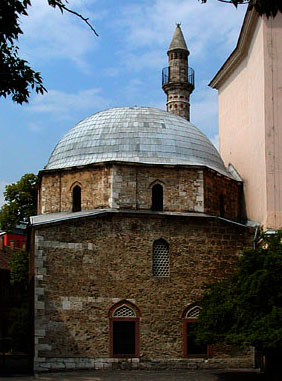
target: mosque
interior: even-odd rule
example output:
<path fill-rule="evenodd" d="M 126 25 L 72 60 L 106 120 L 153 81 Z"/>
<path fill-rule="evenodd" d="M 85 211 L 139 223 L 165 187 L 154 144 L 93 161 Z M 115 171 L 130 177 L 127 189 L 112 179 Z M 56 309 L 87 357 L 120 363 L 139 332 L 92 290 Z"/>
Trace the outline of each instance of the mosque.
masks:
<path fill-rule="evenodd" d="M 232 165 L 226 166 L 218 152 L 206 136 L 190 122 L 190 95 L 194 88 L 194 72 L 188 65 L 189 52 L 178 24 L 168 50 L 168 67 L 162 71 L 162 86 L 167 98 L 167 111 L 146 107 L 123 107 L 110 109 L 93 114 L 77 124 L 59 141 L 52 153 L 46 166 L 39 174 L 38 215 L 31 218 L 33 234 L 34 310 L 35 319 L 34 340 L 35 350 L 34 371 L 45 371 L 57 369 L 147 368 L 252 367 L 253 354 L 251 350 L 241 351 L 220 346 L 199 346 L 194 342 L 193 328 L 201 311 L 200 301 L 205 283 L 223 278 L 232 271 L 232 265 L 241 251 L 252 246 L 256 229 L 246 221 L 243 180 Z M 263 20 L 252 13 L 251 17 L 256 17 L 255 31 Z"/>

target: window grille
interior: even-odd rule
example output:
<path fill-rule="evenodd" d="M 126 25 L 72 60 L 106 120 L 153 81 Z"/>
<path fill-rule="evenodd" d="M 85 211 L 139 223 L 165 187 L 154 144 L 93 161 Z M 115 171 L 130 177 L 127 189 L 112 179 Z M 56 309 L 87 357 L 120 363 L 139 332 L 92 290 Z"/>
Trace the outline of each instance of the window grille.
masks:
<path fill-rule="evenodd" d="M 187 311 L 186 316 L 187 319 L 194 319 L 192 318 L 196 319 L 198 318 L 201 312 L 201 308 L 199 306 L 195 306 L 193 307 Z"/>
<path fill-rule="evenodd" d="M 129 307 L 125 305 L 123 305 L 119 307 L 114 311 L 113 317 L 136 317 L 134 310 Z"/>
<path fill-rule="evenodd" d="M 154 242 L 153 249 L 153 276 L 160 277 L 168 277 L 169 275 L 169 247 L 166 241 L 162 240 L 159 240 Z"/>

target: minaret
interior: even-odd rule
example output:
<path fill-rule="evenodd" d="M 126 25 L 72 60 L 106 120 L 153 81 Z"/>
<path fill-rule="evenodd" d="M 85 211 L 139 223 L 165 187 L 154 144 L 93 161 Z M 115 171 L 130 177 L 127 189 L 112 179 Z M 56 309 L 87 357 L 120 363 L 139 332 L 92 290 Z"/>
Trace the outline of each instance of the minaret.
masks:
<path fill-rule="evenodd" d="M 168 58 L 168 66 L 162 70 L 162 87 L 167 96 L 167 111 L 181 116 L 190 121 L 190 95 L 194 89 L 194 70 L 188 67 L 188 57 L 190 53 L 188 49 L 179 23 L 177 25 L 171 43 L 167 52 Z"/>

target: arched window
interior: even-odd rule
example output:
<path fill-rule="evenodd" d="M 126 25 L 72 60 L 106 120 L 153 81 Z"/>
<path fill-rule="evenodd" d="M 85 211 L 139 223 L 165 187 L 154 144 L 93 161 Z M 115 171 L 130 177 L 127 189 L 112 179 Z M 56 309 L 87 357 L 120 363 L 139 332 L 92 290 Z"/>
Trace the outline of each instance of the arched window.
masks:
<path fill-rule="evenodd" d="M 201 312 L 201 307 L 197 305 L 189 305 L 184 311 L 182 316 L 183 320 L 183 329 L 184 357 L 206 357 L 212 355 L 212 347 L 205 344 L 198 344 L 195 339 L 195 329 L 197 325 L 197 319 Z"/>
<path fill-rule="evenodd" d="M 81 211 L 81 190 L 80 186 L 77 185 L 73 188 L 72 193 L 72 211 L 75 212 Z"/>
<path fill-rule="evenodd" d="M 162 185 L 158 184 L 155 184 L 152 188 L 152 210 L 155 211 L 162 211 L 163 209 L 163 189 Z"/>
<path fill-rule="evenodd" d="M 185 317 L 187 319 L 197 319 L 199 317 L 201 310 L 201 308 L 200 307 L 196 305 L 197 306 L 192 307 L 186 312 Z"/>
<path fill-rule="evenodd" d="M 140 313 L 136 306 L 129 302 L 125 300 L 118 303 L 111 308 L 109 312 L 110 324 L 110 357 L 139 357 L 139 319 Z"/>
<path fill-rule="evenodd" d="M 165 240 L 161 239 L 156 241 L 153 244 L 153 276 L 158 277 L 169 277 L 170 270 L 169 257 L 169 246 L 168 244 Z"/>
<path fill-rule="evenodd" d="M 130 307 L 126 305 L 121 305 L 121 306 L 115 309 L 113 315 L 113 317 L 136 317 L 136 314 L 134 310 Z"/>

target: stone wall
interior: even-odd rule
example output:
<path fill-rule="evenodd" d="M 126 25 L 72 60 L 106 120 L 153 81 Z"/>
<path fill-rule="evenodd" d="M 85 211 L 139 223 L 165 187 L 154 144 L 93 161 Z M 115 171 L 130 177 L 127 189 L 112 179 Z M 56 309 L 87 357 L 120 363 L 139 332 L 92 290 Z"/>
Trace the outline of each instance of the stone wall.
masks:
<path fill-rule="evenodd" d="M 41 172 L 41 182 L 39 194 L 38 214 L 52 213 L 72 210 L 72 190 L 75 185 L 79 185 L 82 190 L 81 196 L 82 206 L 81 204 L 82 210 L 87 210 L 92 209 L 109 207 L 109 201 L 111 190 L 111 167 L 105 166 L 96 166 L 65 170 Z"/>
<path fill-rule="evenodd" d="M 203 171 L 192 168 L 179 167 L 175 168 L 160 166 L 137 166 L 115 165 L 113 171 L 113 207 L 142 210 L 150 210 L 152 206 L 152 186 L 157 183 L 163 185 L 164 195 L 164 211 L 176 211 L 180 212 L 195 211 L 203 212 Z"/>
<path fill-rule="evenodd" d="M 105 165 L 66 170 L 55 172 L 51 171 L 41 172 L 41 179 L 38 208 L 40 214 L 68 211 L 72 211 L 72 190 L 75 185 L 81 186 L 81 206 L 82 210 L 87 210 L 99 208 L 118 208 L 125 209 L 150 210 L 152 205 L 152 186 L 157 183 L 162 184 L 164 191 L 164 210 L 169 211 L 186 212 L 191 211 L 200 212 L 204 212 L 204 197 L 203 170 L 194 168 L 184 167 L 174 167 L 116 164 Z"/>
<path fill-rule="evenodd" d="M 42 172 L 41 185 L 39 195 L 39 214 L 67 211 L 72 211 L 72 190 L 75 185 L 81 186 L 81 210 L 88 210 L 100 208 L 111 208 L 141 210 L 150 210 L 152 206 L 152 186 L 157 183 L 162 185 L 164 193 L 164 211 L 185 212 L 204 212 L 208 214 L 220 216 L 220 196 L 224 196 L 224 218 L 240 221 L 241 213 L 241 205 L 242 183 L 231 179 L 207 168 L 200 169 L 181 166 L 174 167 L 164 166 L 155 166 L 120 164 L 108 164 L 54 172 Z"/>
<path fill-rule="evenodd" d="M 205 213 L 213 215 L 220 216 L 228 219 L 240 221 L 242 213 L 242 192 L 243 183 L 233 180 L 218 173 L 212 170 L 206 169 L 204 173 L 204 196 Z M 220 198 L 221 194 L 223 197 L 224 208 L 224 212 L 221 216 L 220 210 Z"/>
<path fill-rule="evenodd" d="M 221 278 L 232 271 L 232 264 L 241 250 L 252 245 L 252 230 L 212 218 L 199 218 L 136 214 L 130 215 L 121 212 L 120 214 L 108 214 L 103 217 L 79 219 L 49 226 L 36 227 L 35 234 L 35 370 L 90 367 L 112 367 L 116 364 L 130 363 L 132 367 L 144 367 L 155 362 L 160 364 L 180 362 L 183 358 L 183 322 L 180 316 L 186 306 L 200 299 L 203 284 L 207 281 Z M 140 310 L 140 358 L 127 360 L 109 359 L 109 310 L 115 303 L 125 299 L 136 305 Z M 166 278 L 152 277 L 152 243 L 160 237 L 169 243 L 170 269 L 170 276 Z M 245 357 L 241 363 L 251 360 Z M 214 363 L 222 361 L 217 357 Z M 228 358 L 222 359 L 228 364 Z"/>
<path fill-rule="evenodd" d="M 52 213 L 61 211 L 60 210 L 61 196 L 61 192 L 60 173 L 54 172 L 49 174 L 42 177 L 41 182 L 38 193 L 38 214 Z"/>

